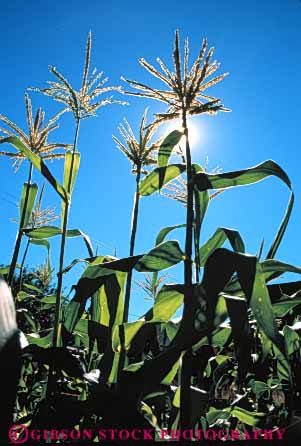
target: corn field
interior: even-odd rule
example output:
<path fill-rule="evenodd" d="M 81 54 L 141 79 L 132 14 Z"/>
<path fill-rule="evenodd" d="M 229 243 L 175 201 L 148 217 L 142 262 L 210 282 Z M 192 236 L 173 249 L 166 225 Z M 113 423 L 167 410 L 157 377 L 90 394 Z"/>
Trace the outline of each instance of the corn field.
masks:
<path fill-rule="evenodd" d="M 155 66 L 143 58 L 138 61 L 148 76 L 148 85 L 122 76 L 120 85 L 111 85 L 101 71 L 91 70 L 92 34 L 88 34 L 83 67 L 77 90 L 55 66 L 49 68 L 51 78 L 43 88 L 30 87 L 25 95 L 26 130 L 22 129 L 0 110 L 0 155 L 7 159 L 7 176 L 12 162 L 15 170 L 23 163 L 28 171 L 20 195 L 16 238 L 9 265 L 1 264 L 0 303 L 0 374 L 6 390 L 1 403 L 1 441 L 6 445 L 10 426 L 17 423 L 31 430 L 91 430 L 91 441 L 101 443 L 105 429 L 150 430 L 153 441 L 189 441 L 214 438 L 200 437 L 200 432 L 223 432 L 224 440 L 285 439 L 301 437 L 300 419 L 301 365 L 300 335 L 301 281 L 283 282 L 281 276 L 286 273 L 301 274 L 301 267 L 277 260 L 278 247 L 283 243 L 294 203 L 294 190 L 288 175 L 274 160 L 260 161 L 257 165 L 240 170 L 214 171 L 195 162 L 191 148 L 189 123 L 192 117 L 230 112 L 221 99 L 210 95 L 216 85 L 223 82 L 228 73 L 220 73 L 220 64 L 213 59 L 213 50 L 204 38 L 194 61 L 190 60 L 188 38 L 182 43 L 176 30 L 170 62 L 157 59 Z M 80 171 L 81 156 L 78 143 L 81 130 L 87 119 L 101 117 L 101 107 L 120 107 L 144 100 L 145 110 L 139 122 L 122 121 L 113 136 L 112 143 L 130 163 L 129 180 L 135 185 L 127 257 L 97 252 L 88 235 L 80 229 L 71 229 L 72 197 Z M 208 208 L 234 188 L 251 185 L 273 176 L 288 189 L 289 197 L 285 212 L 270 247 L 262 246 L 257 255 L 250 254 L 238 229 L 218 226 L 206 242 L 202 242 L 202 228 Z M 136 234 L 144 230 L 141 205 L 154 194 L 160 194 L 161 201 L 173 199 L 182 210 L 182 220 L 161 229 L 148 252 L 140 252 Z M 135 287 L 148 298 L 149 310 L 129 321 L 130 306 Z M 62 109 L 47 122 L 43 108 L 33 109 L 32 102 L 44 97 L 45 101 L 58 101 Z M 67 113 L 75 119 L 68 130 L 71 143 L 57 141 L 53 136 Z M 73 237 L 82 237 L 84 248 L 69 265 L 66 261 L 68 239 Z M 39 246 L 47 258 L 43 267 L 29 267 L 31 245 Z M 65 277 L 79 264 L 83 269 L 68 297 L 64 290 Z M 53 237 L 61 239 L 55 274 L 49 261 Z M 58 201 L 48 207 L 44 205 L 44 189 L 54 189 Z M 169 272 L 175 266 L 182 271 L 177 283 L 169 283 Z M 146 106 L 154 100 L 166 108 L 152 115 Z M 44 443 L 70 444 L 72 440 L 63 437 L 44 439 Z M 160 137 L 160 128 L 167 123 L 176 123 L 177 128 Z M 62 177 L 52 174 L 51 160 L 62 165 Z M 20 430 L 15 437 L 20 442 L 24 441 L 25 430 Z M 160 219 L 160 208 L 154 211 L 154 218 Z M 39 186 L 35 178 L 44 179 L 43 187 Z M 106 218 L 110 220 L 110 209 L 105 209 Z M 180 241 L 175 238 L 174 231 L 182 237 Z"/>

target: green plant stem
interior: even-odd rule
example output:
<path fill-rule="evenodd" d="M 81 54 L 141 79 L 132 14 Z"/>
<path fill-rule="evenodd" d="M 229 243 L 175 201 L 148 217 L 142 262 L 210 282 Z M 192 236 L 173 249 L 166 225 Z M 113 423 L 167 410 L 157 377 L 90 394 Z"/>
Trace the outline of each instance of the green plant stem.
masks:
<path fill-rule="evenodd" d="M 62 234 L 60 250 L 59 265 L 58 279 L 56 297 L 55 318 L 54 322 L 53 341 L 52 343 L 53 347 L 57 347 L 59 338 L 60 315 L 61 305 L 61 297 L 63 281 L 63 275 L 62 273 L 64 265 L 64 259 L 66 242 L 66 238 L 68 223 L 68 219 L 70 206 L 70 202 L 65 202 L 65 208 L 62 229 Z M 71 163 L 69 176 L 68 183 L 67 191 L 71 196 L 71 186 L 73 173 L 74 161 L 74 156 L 77 147 L 80 124 L 80 118 L 76 122 L 76 127 L 74 139 Z M 54 395 L 56 390 L 56 372 L 54 368 L 50 368 L 49 373 L 48 385 L 47 390 L 47 397 Z"/>
<path fill-rule="evenodd" d="M 28 177 L 26 190 L 23 207 L 22 213 L 21 215 L 19 227 L 15 244 L 12 258 L 9 270 L 7 281 L 10 287 L 11 285 L 12 287 L 12 283 L 15 270 L 20 249 L 23 235 L 23 229 L 26 213 L 29 197 L 30 186 L 32 178 L 33 168 L 32 162 L 31 164 L 30 162 Z"/>
<path fill-rule="evenodd" d="M 141 167 L 137 166 L 136 183 L 136 189 L 134 197 L 132 216 L 131 230 L 130 245 L 129 255 L 132 256 L 134 255 L 135 244 L 137 228 L 138 221 L 139 205 L 140 197 L 139 190 L 139 186 L 141 175 Z M 125 291 L 124 305 L 123 318 L 123 323 L 128 322 L 129 309 L 130 301 L 132 278 L 132 269 L 128 273 L 126 282 Z M 125 356 L 124 336 L 124 332 L 121 328 L 120 333 L 121 349 L 118 366 L 117 377 L 117 388 L 121 372 L 124 366 L 126 355 Z"/>
<path fill-rule="evenodd" d="M 27 255 L 30 243 L 30 239 L 28 239 L 27 242 L 24 252 L 22 260 L 20 267 L 19 285 L 19 290 L 20 292 L 22 287 L 23 275 L 25 262 Z"/>
<path fill-rule="evenodd" d="M 199 249 L 199 244 L 200 232 L 202 220 L 201 221 L 202 216 L 201 215 L 200 204 L 199 200 L 198 193 L 195 189 L 194 192 L 194 205 L 195 209 L 194 216 L 194 238 L 195 260 L 195 280 L 197 284 L 199 281 L 200 262 Z"/>
<path fill-rule="evenodd" d="M 192 257 L 194 213 L 193 186 L 193 176 L 191 156 L 188 133 L 186 110 L 183 104 L 182 115 L 182 126 L 183 126 L 186 143 L 186 161 L 187 183 L 187 202 L 186 225 L 185 255 L 184 266 L 184 282 L 185 286 L 184 301 L 184 305 L 187 306 L 192 302 Z M 182 431 L 190 428 L 191 416 L 191 408 L 190 385 L 191 376 L 190 373 L 191 351 L 189 351 L 183 356 L 183 361 L 181 377 L 180 417 L 180 426 Z M 191 322 L 193 325 L 193 318 L 191 318 Z"/>
<path fill-rule="evenodd" d="M 131 233 L 130 244 L 129 257 L 134 255 L 135 242 L 137 229 L 138 218 L 139 206 L 140 197 L 139 192 L 139 186 L 141 174 L 141 169 L 140 166 L 137 170 L 136 181 L 136 189 L 134 197 L 133 210 L 132 214 Z M 132 270 L 130 270 L 127 276 L 125 292 L 124 310 L 123 317 L 123 323 L 128 322 L 129 306 L 130 302 L 130 298 L 132 278 Z"/>

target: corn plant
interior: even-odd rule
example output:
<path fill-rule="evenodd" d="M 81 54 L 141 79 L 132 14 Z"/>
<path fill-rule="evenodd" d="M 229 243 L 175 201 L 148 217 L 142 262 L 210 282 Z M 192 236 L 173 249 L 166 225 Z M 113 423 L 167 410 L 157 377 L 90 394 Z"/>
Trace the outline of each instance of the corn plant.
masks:
<path fill-rule="evenodd" d="M 35 119 L 33 119 L 32 106 L 29 96 L 25 94 L 26 113 L 28 128 L 28 136 L 14 123 L 4 116 L 0 114 L 0 121 L 6 124 L 8 128 L 1 128 L 0 131 L 7 136 L 3 140 L 2 138 L 1 143 L 9 143 L 15 146 L 19 142 L 28 150 L 29 150 L 41 159 L 48 160 L 63 158 L 65 153 L 56 153 L 57 149 L 68 149 L 69 145 L 64 143 L 52 143 L 48 142 L 49 134 L 53 131 L 58 128 L 57 121 L 65 110 L 57 114 L 46 124 L 44 124 L 45 114 L 40 107 L 36 113 Z M 33 164 L 29 159 L 29 167 L 28 178 L 23 188 L 20 209 L 20 213 L 19 228 L 7 279 L 9 284 L 11 284 L 16 266 L 22 239 L 23 233 L 23 228 L 27 226 L 34 204 L 37 192 L 37 184 L 32 184 Z M 13 159 L 13 165 L 17 171 L 21 164 L 26 158 L 25 153 L 21 151 L 16 153 L 1 150 L 0 155 L 6 156 Z"/>
<path fill-rule="evenodd" d="M 194 188 L 193 179 L 194 175 L 192 163 L 187 121 L 189 116 L 204 114 L 214 114 L 220 111 L 229 111 L 221 105 L 221 100 L 204 95 L 205 90 L 222 80 L 227 74 L 220 75 L 209 80 L 210 76 L 215 73 L 219 66 L 216 62 L 211 63 L 213 49 L 211 48 L 206 57 L 207 42 L 204 40 L 198 57 L 189 71 L 189 47 L 188 40 L 186 40 L 183 64 L 183 72 L 179 44 L 179 35 L 177 30 L 175 38 L 173 57 L 174 65 L 174 72 L 170 72 L 163 62 L 159 60 L 162 73 L 143 59 L 140 60 L 141 65 L 153 75 L 162 81 L 169 89 L 163 91 L 152 88 L 134 81 L 125 80 L 132 86 L 141 91 L 133 94 L 161 101 L 168 106 L 167 112 L 156 115 L 158 123 L 163 123 L 175 119 L 180 118 L 182 122 L 182 129 L 185 139 L 185 155 L 187 182 L 187 204 L 184 272 L 184 281 L 186 289 L 185 299 L 188 303 L 191 299 L 193 279 L 192 263 L 193 233 Z M 190 400 L 183 399 L 181 406 L 182 410 L 182 428 L 189 427 L 189 422 Z M 166 167 L 172 148 L 164 149 L 159 154 L 158 163 L 159 167 Z M 182 387 L 189 388 L 189 379 L 183 375 Z M 198 211 L 198 226 L 200 226 L 200 205 Z M 185 399 L 188 392 L 181 392 Z"/>

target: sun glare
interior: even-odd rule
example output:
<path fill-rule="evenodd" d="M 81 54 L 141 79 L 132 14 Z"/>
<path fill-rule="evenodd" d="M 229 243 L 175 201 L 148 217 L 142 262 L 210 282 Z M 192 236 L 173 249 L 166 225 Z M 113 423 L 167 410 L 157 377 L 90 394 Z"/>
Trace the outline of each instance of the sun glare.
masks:
<path fill-rule="evenodd" d="M 200 135 L 200 126 L 195 123 L 194 123 L 190 122 L 188 122 L 188 132 L 191 151 L 198 151 L 200 147 L 201 138 Z M 165 134 L 166 133 L 167 134 L 173 131 L 181 128 L 181 124 L 178 122 L 174 122 L 174 123 L 167 126 Z M 180 142 L 180 145 L 183 145 L 184 141 L 183 137 Z"/>

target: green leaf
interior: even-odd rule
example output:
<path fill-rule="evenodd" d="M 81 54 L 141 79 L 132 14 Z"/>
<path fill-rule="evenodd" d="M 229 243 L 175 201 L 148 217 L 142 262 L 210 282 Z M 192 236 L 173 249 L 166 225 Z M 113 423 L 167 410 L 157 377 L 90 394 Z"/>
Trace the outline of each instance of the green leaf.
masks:
<path fill-rule="evenodd" d="M 265 393 L 270 391 L 270 386 L 264 382 L 255 380 L 251 383 L 251 389 L 253 393 L 255 393 L 257 398 L 259 398 Z"/>
<path fill-rule="evenodd" d="M 18 292 L 17 296 L 17 300 L 21 302 L 23 300 L 30 297 L 30 298 L 32 297 L 36 297 L 33 295 L 31 295 L 23 291 L 19 291 L 21 292 Z"/>
<path fill-rule="evenodd" d="M 263 421 L 266 416 L 266 414 L 262 412 L 252 412 L 247 410 L 240 407 L 235 406 L 235 408 L 231 411 L 231 415 L 235 417 L 240 421 L 250 426 L 256 427 L 257 425 Z"/>
<path fill-rule="evenodd" d="M 19 138 L 15 136 L 0 139 L 0 144 L 7 143 L 12 145 L 19 151 L 24 154 L 37 169 L 47 180 L 64 201 L 69 201 L 70 197 L 65 189 L 53 176 L 46 165 L 41 158 L 24 145 Z"/>
<path fill-rule="evenodd" d="M 140 259 L 135 266 L 135 269 L 140 272 L 151 272 L 160 271 L 164 269 L 168 268 L 178 263 L 184 259 L 184 254 L 181 250 L 177 241 L 168 241 L 162 243 L 154 248 L 147 254 Z"/>
<path fill-rule="evenodd" d="M 178 224 L 180 225 L 170 226 L 166 227 L 160 230 L 156 238 L 155 244 L 156 246 L 160 244 L 164 241 L 166 236 L 172 231 L 176 229 L 181 228 L 186 226 L 186 224 Z M 152 281 L 152 287 L 154 288 L 158 278 L 158 272 L 154 272 L 153 274 Z"/>
<path fill-rule="evenodd" d="M 40 299 L 39 298 L 40 302 L 41 302 L 45 304 L 51 304 L 51 305 L 56 303 L 56 295 L 48 295 L 50 296 L 46 296 Z"/>
<path fill-rule="evenodd" d="M 193 190 L 195 207 L 194 226 L 194 235 L 195 255 L 195 259 L 196 267 L 199 268 L 200 266 L 199 250 L 200 248 L 200 236 L 202 224 L 210 202 L 210 199 L 208 191 L 199 191 L 195 184 Z M 193 168 L 194 174 L 201 172 L 204 172 L 204 170 L 201 166 L 197 164 L 193 164 Z"/>
<path fill-rule="evenodd" d="M 68 333 L 72 333 L 77 323 L 80 319 L 84 311 L 87 300 L 90 297 L 99 289 L 99 294 L 94 298 L 99 300 L 99 306 L 101 309 L 97 322 L 105 326 L 114 327 L 122 322 L 123 308 L 123 292 L 126 275 L 125 272 L 111 270 L 104 268 L 101 269 L 99 264 L 91 263 L 86 269 L 82 275 L 78 283 L 75 287 L 76 291 L 75 295 L 65 310 L 64 317 L 64 328 Z M 96 258 L 95 262 L 101 262 L 100 258 Z M 107 257 L 102 257 L 103 261 L 107 260 Z M 95 313 L 93 317 L 95 321 Z M 97 303 L 94 300 L 94 305 Z"/>
<path fill-rule="evenodd" d="M 259 327 L 264 333 L 279 349 L 279 350 L 283 351 L 283 340 L 278 330 L 273 313 L 273 309 L 265 281 L 264 276 L 261 265 L 257 262 L 256 269 L 256 273 L 250 303 L 253 313 L 257 321 Z"/>
<path fill-rule="evenodd" d="M 177 177 L 186 170 L 186 165 L 182 164 L 172 164 L 166 167 L 159 167 L 155 169 L 146 176 L 141 182 L 139 186 L 139 191 L 140 195 L 145 196 L 151 195 L 155 192 L 159 190 L 161 187 Z"/>
<path fill-rule="evenodd" d="M 293 266 L 293 265 L 282 262 L 273 259 L 269 259 L 262 262 L 261 263 L 262 269 L 264 273 L 265 279 L 267 281 L 271 280 L 282 275 L 283 273 L 290 272 L 298 274 L 301 274 L 301 268 Z"/>
<path fill-rule="evenodd" d="M 167 166 L 168 162 L 168 161 L 175 146 L 179 144 L 180 141 L 183 136 L 183 131 L 175 130 L 174 130 L 166 136 L 160 146 L 158 154 L 158 167 L 163 167 Z"/>
<path fill-rule="evenodd" d="M 38 185 L 35 183 L 24 183 L 22 191 L 21 201 L 19 213 L 19 219 L 20 223 L 24 229 L 28 225 L 30 217 L 32 213 L 34 206 L 38 190 Z M 25 211 L 24 217 L 24 221 L 22 223 L 22 215 L 23 215 L 25 200 L 26 201 L 27 201 L 27 205 Z M 26 200 L 26 196 L 27 196 L 27 200 Z"/>
<path fill-rule="evenodd" d="M 301 298 L 291 298 L 293 299 L 284 300 L 276 303 L 272 305 L 274 316 L 277 318 L 281 318 L 285 316 L 295 307 L 299 305 L 301 305 Z"/>
<path fill-rule="evenodd" d="M 298 334 L 290 327 L 286 325 L 283 329 L 284 338 L 285 342 L 285 348 L 287 356 L 289 357 L 295 354 L 297 354 L 299 359 L 300 355 L 300 339 Z"/>
<path fill-rule="evenodd" d="M 43 226 L 32 230 L 28 230 L 24 233 L 29 237 L 36 239 L 45 239 L 60 235 L 62 235 L 62 231 L 59 227 L 53 226 Z M 93 257 L 93 248 L 89 236 L 79 229 L 70 229 L 66 231 L 66 236 L 70 238 L 81 236 L 84 241 L 90 256 Z"/>
<path fill-rule="evenodd" d="M 210 239 L 200 248 L 199 252 L 200 262 L 200 266 L 204 266 L 208 258 L 216 249 L 221 247 L 227 239 L 230 243 L 232 247 L 235 252 L 240 252 L 245 253 L 245 248 L 243 240 L 239 232 L 235 230 L 227 228 L 218 228 Z"/>
<path fill-rule="evenodd" d="M 108 340 L 108 336 L 109 332 L 108 328 L 92 320 L 84 319 L 80 319 L 76 325 L 74 331 L 75 334 L 80 336 L 82 342 L 84 347 L 91 350 L 91 346 L 94 345 L 95 339 L 97 343 L 97 349 L 93 349 L 99 353 L 104 353 L 107 346 Z"/>
<path fill-rule="evenodd" d="M 29 238 L 29 243 L 35 245 L 42 246 L 46 247 L 47 251 L 47 261 L 48 269 L 51 270 L 50 261 L 50 244 L 48 240 L 42 239 Z"/>
<path fill-rule="evenodd" d="M 78 173 L 80 162 L 80 154 L 79 152 L 75 152 L 73 153 L 72 151 L 68 150 L 65 155 L 64 174 L 64 188 L 71 194 L 74 188 L 75 181 Z M 72 176 L 70 181 L 71 171 L 71 165 L 72 167 Z M 73 167 L 72 164 L 72 157 L 73 159 Z M 69 185 L 69 180 L 70 182 L 70 188 Z"/>
<path fill-rule="evenodd" d="M 79 152 L 75 152 L 68 150 L 65 155 L 64 172 L 64 186 L 65 190 L 70 194 L 71 197 L 74 187 L 76 178 L 78 173 L 80 162 L 80 154 Z M 62 216 L 61 220 L 63 223 L 64 219 L 65 208 L 66 206 L 64 200 L 62 203 Z M 71 165 L 72 167 L 72 172 L 71 171 Z M 72 161 L 73 158 L 73 163 Z"/>
<path fill-rule="evenodd" d="M 41 347 L 46 348 L 50 347 L 52 344 L 53 330 L 51 329 L 47 335 L 42 337 L 38 336 L 40 335 L 32 334 L 27 334 L 26 337 L 30 345 L 31 344 L 37 345 Z"/>
<path fill-rule="evenodd" d="M 222 189 L 252 184 L 260 181 L 270 176 L 275 176 L 282 180 L 287 185 L 291 192 L 288 206 L 283 219 L 268 253 L 267 258 L 274 258 L 277 250 L 280 244 L 288 223 L 292 210 L 294 199 L 291 183 L 287 175 L 280 166 L 270 159 L 256 166 L 247 169 L 219 174 L 207 174 L 203 172 L 195 174 L 194 180 L 195 178 L 195 183 L 200 191 L 211 189 Z"/>
<path fill-rule="evenodd" d="M 209 411 L 207 412 L 206 417 L 209 427 L 214 424 L 219 420 L 227 420 L 231 415 L 231 410 L 229 407 L 222 410 L 216 409 L 214 407 L 210 407 Z"/>
<path fill-rule="evenodd" d="M 175 378 L 177 374 L 179 368 L 181 364 L 181 356 L 173 365 L 167 375 L 165 376 L 161 382 L 164 385 L 171 385 Z"/>
<path fill-rule="evenodd" d="M 186 227 L 186 224 L 177 224 L 179 225 L 169 226 L 164 228 L 160 230 L 156 238 L 155 244 L 156 246 L 162 243 L 165 239 L 168 234 L 172 231 L 176 229 Z"/>
<path fill-rule="evenodd" d="M 223 328 L 219 328 L 214 331 L 209 342 L 208 336 L 201 339 L 198 343 L 193 346 L 193 351 L 197 351 L 201 346 L 206 345 L 210 345 L 222 348 L 226 343 L 228 341 L 231 334 L 231 328 L 227 327 Z"/>
<path fill-rule="evenodd" d="M 240 379 L 243 379 L 251 368 L 252 364 L 251 354 L 252 350 L 252 340 L 248 317 L 248 311 L 245 299 L 231 296 L 226 296 L 224 295 L 227 307 L 231 325 L 235 351 L 235 355 L 238 363 L 238 374 Z"/>
<path fill-rule="evenodd" d="M 0 275 L 7 275 L 9 271 L 10 267 L 10 265 L 5 265 L 7 266 L 0 267 Z M 17 263 L 16 268 L 18 268 L 19 270 L 20 266 L 19 263 L 18 265 Z"/>
<path fill-rule="evenodd" d="M 26 235 L 29 237 L 36 239 L 45 239 L 59 235 L 61 235 L 62 232 L 60 228 L 53 226 L 41 226 L 41 227 L 26 231 Z"/>
<path fill-rule="evenodd" d="M 124 344 L 126 349 L 128 350 L 134 337 L 145 324 L 152 323 L 161 323 L 168 322 L 170 319 L 180 307 L 183 302 L 184 296 L 183 292 L 179 292 L 179 285 L 164 285 L 159 292 L 152 308 L 140 319 L 134 322 L 123 324 L 123 327 L 125 340 Z M 112 343 L 114 351 L 120 351 L 121 347 L 120 334 L 121 325 L 114 330 Z"/>

